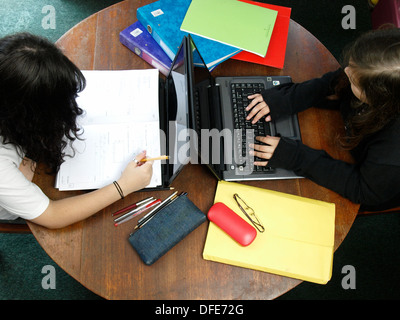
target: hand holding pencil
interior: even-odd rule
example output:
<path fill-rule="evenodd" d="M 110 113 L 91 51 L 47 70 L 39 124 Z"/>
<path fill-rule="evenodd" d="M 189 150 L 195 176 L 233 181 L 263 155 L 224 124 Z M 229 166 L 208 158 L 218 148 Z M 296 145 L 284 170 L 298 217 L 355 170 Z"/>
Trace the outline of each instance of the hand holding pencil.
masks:
<path fill-rule="evenodd" d="M 144 151 L 137 155 L 136 155 L 132 161 L 130 161 L 122 173 L 120 178 L 118 181 L 114 181 L 114 185 L 118 186 L 118 191 L 122 198 L 132 192 L 145 188 L 150 182 L 153 173 L 152 168 L 153 162 L 156 160 L 165 160 L 170 157 L 164 155 L 157 157 L 151 158 L 147 158 L 146 151 Z"/>
<path fill-rule="evenodd" d="M 141 160 L 146 158 L 146 151 L 143 152 L 135 156 L 133 160 L 128 163 L 117 182 L 125 196 L 133 192 L 144 188 L 150 183 L 153 172 L 152 166 L 154 161 L 141 162 Z"/>

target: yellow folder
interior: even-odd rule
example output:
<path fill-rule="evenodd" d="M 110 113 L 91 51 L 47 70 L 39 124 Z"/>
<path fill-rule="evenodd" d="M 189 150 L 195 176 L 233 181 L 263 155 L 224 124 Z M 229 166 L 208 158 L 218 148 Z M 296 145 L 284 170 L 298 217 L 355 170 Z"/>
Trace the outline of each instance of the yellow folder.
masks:
<path fill-rule="evenodd" d="M 252 269 L 322 284 L 326 284 L 332 276 L 332 270 L 334 246 L 335 220 L 335 204 L 250 186 L 231 182 L 219 181 L 214 202 L 222 202 L 245 220 L 250 222 L 241 211 L 233 197 L 235 192 L 253 209 L 266 230 L 262 233 L 258 232 L 255 241 L 245 248 L 239 244 L 212 222 L 210 222 L 203 253 L 203 258 L 205 259 Z"/>

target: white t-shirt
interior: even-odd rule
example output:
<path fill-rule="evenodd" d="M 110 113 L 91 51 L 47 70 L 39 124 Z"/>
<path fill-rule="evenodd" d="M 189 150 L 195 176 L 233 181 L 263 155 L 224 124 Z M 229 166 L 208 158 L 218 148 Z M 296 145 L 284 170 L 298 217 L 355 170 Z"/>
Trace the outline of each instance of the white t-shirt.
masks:
<path fill-rule="evenodd" d="M 39 187 L 27 179 L 19 169 L 22 159 L 19 155 L 15 146 L 11 144 L 3 144 L 2 141 L 3 140 L 0 136 L 0 219 L 16 219 L 20 217 L 27 220 L 33 219 L 41 215 L 47 208 L 49 204 L 49 199 L 42 191 Z"/>

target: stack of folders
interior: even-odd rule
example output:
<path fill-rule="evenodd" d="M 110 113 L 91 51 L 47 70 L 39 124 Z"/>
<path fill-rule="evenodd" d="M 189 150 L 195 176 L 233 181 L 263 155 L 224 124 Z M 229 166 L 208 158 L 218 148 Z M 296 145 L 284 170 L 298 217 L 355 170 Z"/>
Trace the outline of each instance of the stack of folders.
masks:
<path fill-rule="evenodd" d="M 291 9 L 283 7 L 245 0 L 240 1 L 234 0 L 159 0 L 137 9 L 137 22 L 120 32 L 120 42 L 166 76 L 178 50 L 183 37 L 190 33 L 205 63 L 211 72 L 217 65 L 230 58 L 267 65 L 278 68 L 283 68 Z"/>

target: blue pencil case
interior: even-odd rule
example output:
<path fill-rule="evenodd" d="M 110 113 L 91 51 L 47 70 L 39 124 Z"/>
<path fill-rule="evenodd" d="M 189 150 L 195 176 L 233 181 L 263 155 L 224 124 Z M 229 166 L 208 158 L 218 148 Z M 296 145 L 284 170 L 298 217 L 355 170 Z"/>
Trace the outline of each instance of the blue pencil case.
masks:
<path fill-rule="evenodd" d="M 141 228 L 136 231 L 129 236 L 129 241 L 132 246 L 146 265 L 151 265 L 165 254 L 191 232 L 201 225 L 206 220 L 206 216 L 186 195 L 182 195 L 169 205 L 162 209 L 150 220 Z"/>

